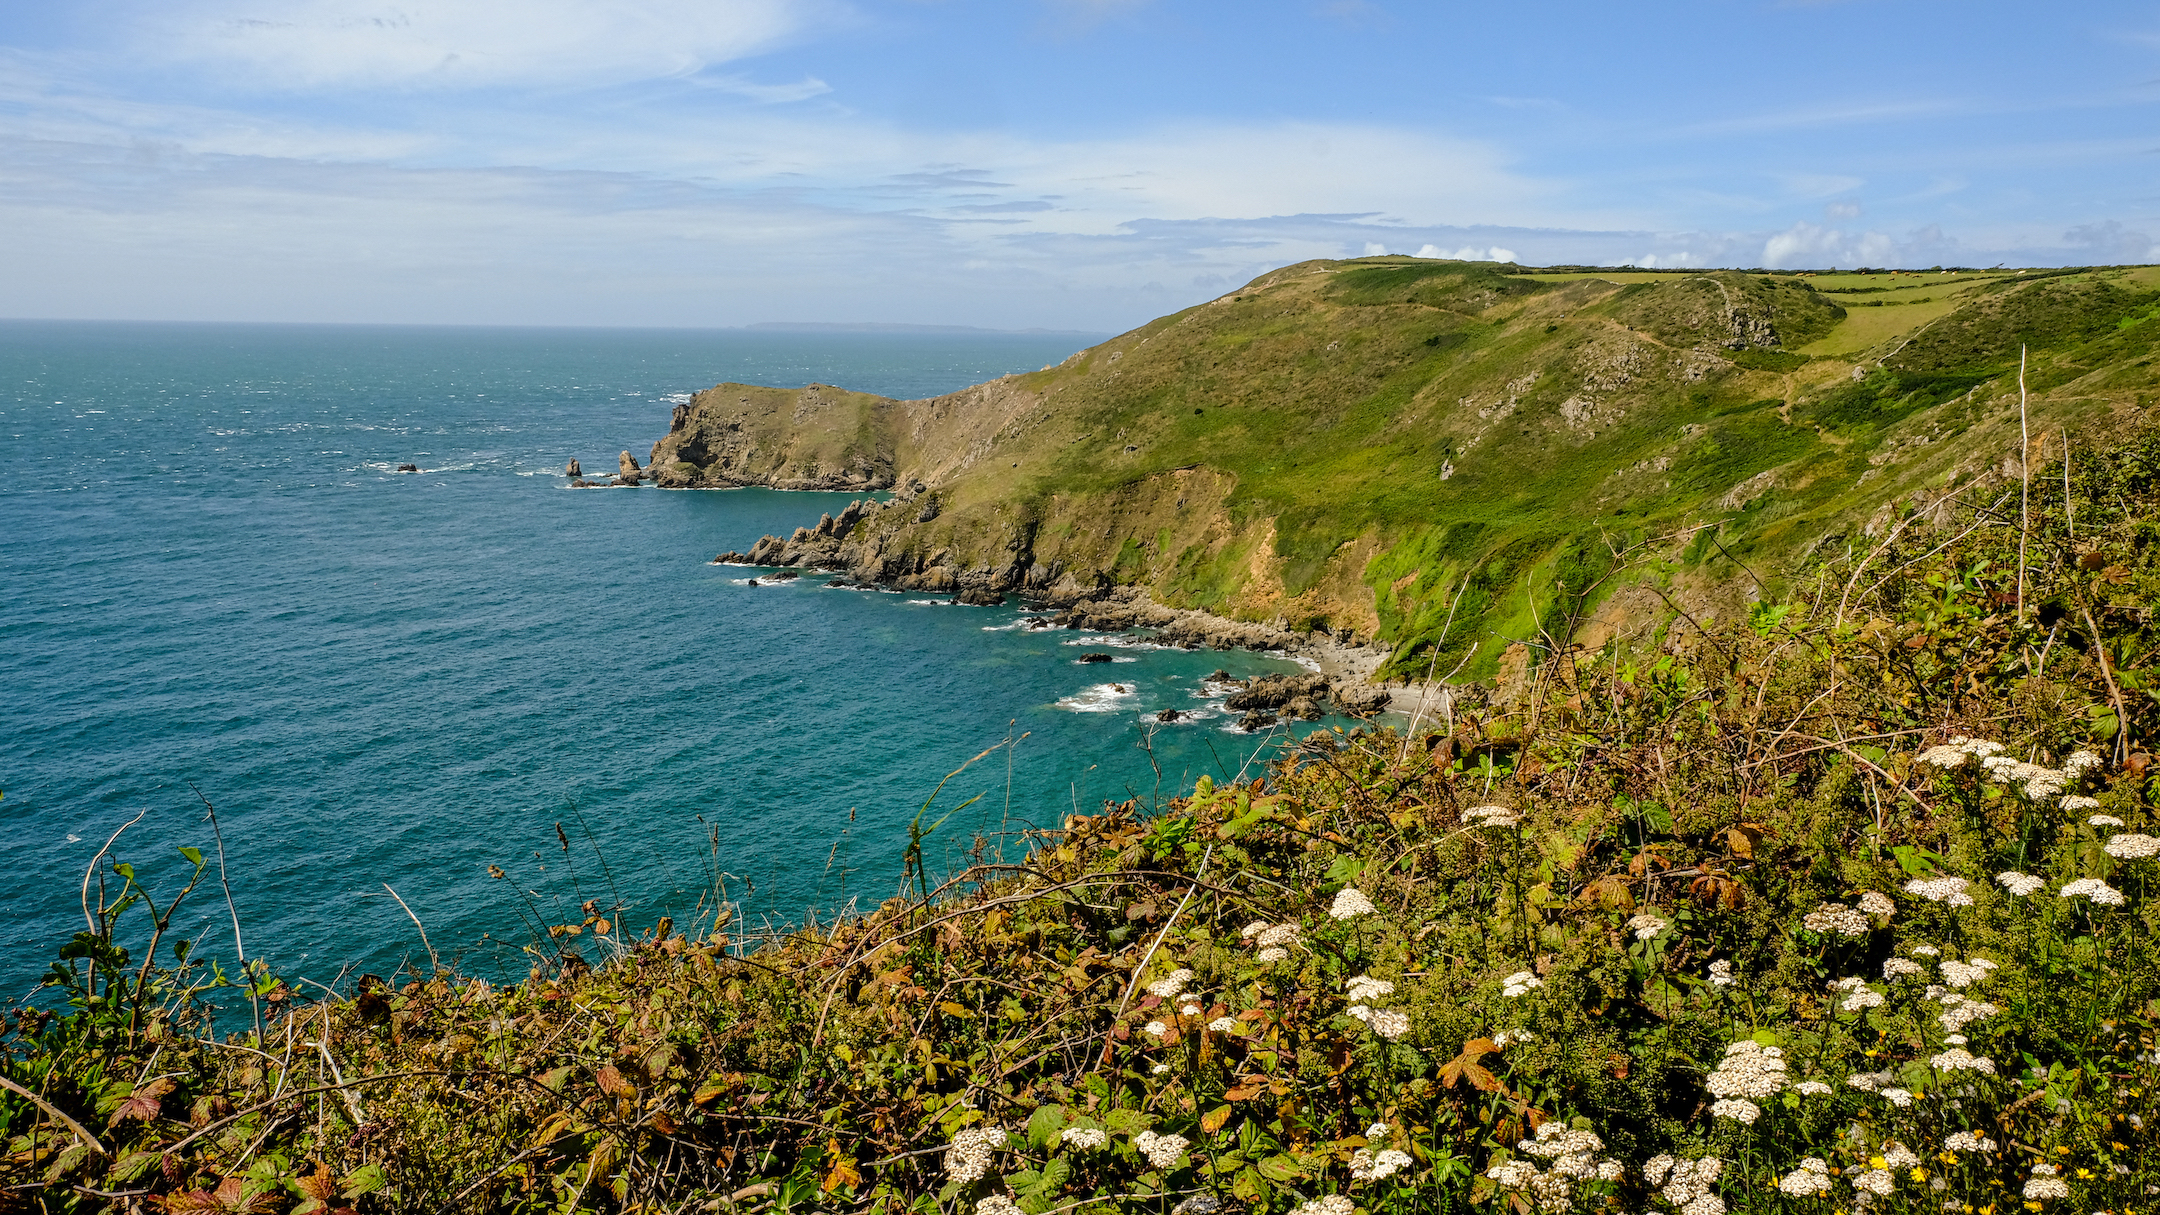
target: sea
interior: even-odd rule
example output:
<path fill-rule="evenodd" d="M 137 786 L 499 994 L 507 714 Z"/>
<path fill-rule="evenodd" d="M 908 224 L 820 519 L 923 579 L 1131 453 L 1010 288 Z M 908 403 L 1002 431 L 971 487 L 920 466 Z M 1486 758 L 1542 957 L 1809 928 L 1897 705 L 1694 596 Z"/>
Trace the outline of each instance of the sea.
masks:
<path fill-rule="evenodd" d="M 874 906 L 900 891 L 913 827 L 931 882 L 981 861 L 1018 860 L 1032 831 L 1128 799 L 1150 808 L 1209 777 L 1257 773 L 1284 736 L 1239 733 L 1208 676 L 1298 670 L 1285 655 L 1178 651 L 1130 636 L 1029 628 L 1029 606 L 959 607 L 932 596 L 837 588 L 820 574 L 771 585 L 711 557 L 839 511 L 845 494 L 569 488 L 564 461 L 608 473 L 624 449 L 643 459 L 686 394 L 725 381 L 793 387 L 818 382 L 908 399 L 1058 362 L 1089 339 L 1051 336 L 0 321 L 0 574 L 0 997 L 24 1000 L 126 862 L 162 914 L 195 870 L 180 849 L 199 849 L 206 868 L 166 933 L 230 972 L 242 949 L 305 994 L 438 964 L 509 982 L 556 949 L 547 927 L 604 915 L 618 936 L 661 919 L 702 935 L 724 915 L 737 941 Z M 139 960 L 150 913 L 137 904 L 116 931 Z M 606 949 L 589 931 L 573 939 L 595 961 Z"/>

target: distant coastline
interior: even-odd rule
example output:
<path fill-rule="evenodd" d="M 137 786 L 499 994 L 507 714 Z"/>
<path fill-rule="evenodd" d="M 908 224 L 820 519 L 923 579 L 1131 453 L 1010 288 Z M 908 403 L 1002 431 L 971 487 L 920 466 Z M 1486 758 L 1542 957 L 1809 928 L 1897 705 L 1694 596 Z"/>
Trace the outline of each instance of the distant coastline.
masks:
<path fill-rule="evenodd" d="M 743 326 L 744 330 L 762 332 L 888 334 L 900 335 L 989 336 L 1013 335 L 1037 337 L 1062 336 L 1101 339 L 1111 335 L 1098 331 L 1037 328 L 1017 329 L 996 329 L 957 325 L 936 325 L 870 322 L 812 322 L 779 321 L 758 323 Z"/>

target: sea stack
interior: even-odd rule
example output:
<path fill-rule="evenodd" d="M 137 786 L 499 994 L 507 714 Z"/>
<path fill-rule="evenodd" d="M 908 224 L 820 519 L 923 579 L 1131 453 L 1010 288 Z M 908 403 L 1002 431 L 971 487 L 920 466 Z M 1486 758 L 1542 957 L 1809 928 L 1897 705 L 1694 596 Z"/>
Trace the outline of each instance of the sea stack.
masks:
<path fill-rule="evenodd" d="M 566 463 L 563 474 L 568 477 L 575 478 L 582 476 L 581 467 L 577 459 L 573 458 Z"/>

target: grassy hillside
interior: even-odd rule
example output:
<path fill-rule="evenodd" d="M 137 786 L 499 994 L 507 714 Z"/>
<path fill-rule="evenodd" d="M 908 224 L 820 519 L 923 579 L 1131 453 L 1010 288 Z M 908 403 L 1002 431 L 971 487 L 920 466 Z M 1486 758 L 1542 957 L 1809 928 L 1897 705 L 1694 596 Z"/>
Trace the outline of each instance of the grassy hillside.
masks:
<path fill-rule="evenodd" d="M 1284 748 L 1266 773 L 1227 774 L 1168 804 L 1074 813 L 941 882 L 913 850 L 890 859 L 896 896 L 872 912 L 773 938 L 720 913 L 633 931 L 620 909 L 589 902 L 575 923 L 531 923 L 530 972 L 498 986 L 432 963 L 387 978 L 339 976 L 329 993 L 256 965 L 231 970 L 172 936 L 207 914 L 185 891 L 141 889 L 123 835 L 83 880 L 86 929 L 58 946 L 46 998 L 16 1010 L 0 1035 L 0 1207 L 51 1212 L 602 1212 L 1271 1215 L 2033 1213 L 2137 1215 L 2160 1187 L 2160 890 L 2160 774 L 2149 751 L 2160 686 L 2160 430 L 2043 466 L 2027 510 L 1958 505 L 1897 520 L 1876 543 L 1814 563 L 1802 594 L 1725 623 L 1675 627 L 1652 652 L 1563 652 L 1501 703 L 1437 706 L 1417 733 L 1322 731 Z M 1973 366 L 1953 334 L 1909 374 Z M 186 848 L 198 900 L 224 877 L 212 855 Z M 204 999 L 222 1000 L 228 1037 L 204 1021 Z"/>
<path fill-rule="evenodd" d="M 1397 646 L 1394 671 L 1493 673 L 1509 646 L 1569 621 L 1592 641 L 1669 617 L 1668 603 L 1728 618 L 1758 596 L 1777 592 L 1807 553 L 1863 535 L 1887 504 L 1915 491 L 1959 488 L 2018 455 L 2016 360 L 2029 345 L 2035 456 L 2069 424 L 2136 413 L 2152 401 L 2160 274 L 2150 268 L 2035 273 L 1793 274 L 1544 271 L 1489 264 L 1374 258 L 1287 266 L 1227 296 L 1158 320 L 1043 370 L 928 402 L 878 402 L 800 422 L 834 450 L 825 467 L 876 465 L 905 495 L 919 485 L 939 503 L 931 520 L 889 510 L 861 526 L 846 561 L 867 576 L 993 583 L 1141 584 L 1166 603 L 1305 628 L 1347 630 Z M 714 422 L 704 396 L 653 454 L 665 484 L 724 484 L 749 479 L 700 461 Z M 1662 558 L 1607 578 L 1615 553 L 1641 548 Z"/>

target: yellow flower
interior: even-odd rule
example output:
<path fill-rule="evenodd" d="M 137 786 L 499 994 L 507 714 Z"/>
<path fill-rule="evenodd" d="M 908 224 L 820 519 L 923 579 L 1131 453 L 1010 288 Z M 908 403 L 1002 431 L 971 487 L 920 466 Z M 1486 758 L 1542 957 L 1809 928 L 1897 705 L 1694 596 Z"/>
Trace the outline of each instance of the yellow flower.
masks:
<path fill-rule="evenodd" d="M 1887 1163 L 1884 1157 L 1879 1155 L 1869 1158 L 1870 1167 L 1878 1170 L 1887 1168 Z"/>
<path fill-rule="evenodd" d="M 2110 1141 L 2109 1146 L 2116 1151 L 2128 1151 L 2127 1145 L 2119 1142 Z"/>
<path fill-rule="evenodd" d="M 2059 1155 L 2067 1156 L 2071 1154 L 2071 1149 L 2061 1146 L 2059 1146 L 2053 1150 Z"/>
<path fill-rule="evenodd" d="M 2037 1212 L 2042 1210 L 2042 1204 L 2037 1201 L 2027 1201 L 2024 1205 L 2027 1210 Z"/>
<path fill-rule="evenodd" d="M 2075 1174 L 2081 1179 L 2090 1180 L 2093 1175 L 2088 1169 L 2083 1168 L 2079 1168 Z"/>
<path fill-rule="evenodd" d="M 1926 1169 L 1923 1167 L 1914 1166 L 1910 1171 L 1910 1175 L 1913 1180 L 1923 1182 L 1927 1180 L 1929 1175 Z"/>

